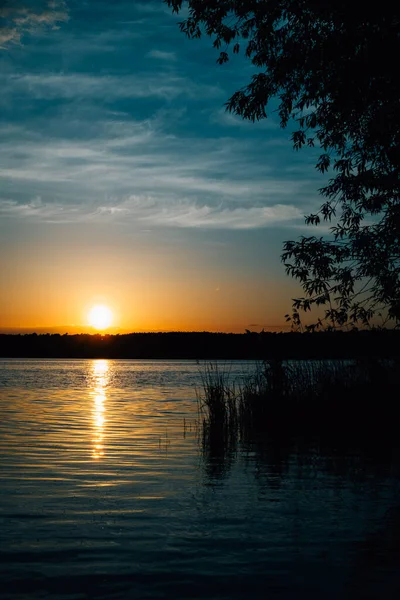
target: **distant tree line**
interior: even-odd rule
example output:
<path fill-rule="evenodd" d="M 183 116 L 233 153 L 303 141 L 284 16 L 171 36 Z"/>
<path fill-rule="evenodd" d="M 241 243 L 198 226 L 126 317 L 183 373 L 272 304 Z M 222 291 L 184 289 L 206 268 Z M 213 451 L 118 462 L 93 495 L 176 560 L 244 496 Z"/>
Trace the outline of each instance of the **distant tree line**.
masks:
<path fill-rule="evenodd" d="M 0 334 L 0 357 L 7 358 L 119 358 L 144 359 L 229 359 L 277 359 L 368 358 L 390 358 L 400 354 L 400 331 L 384 329 L 357 331 L 326 331 L 310 333 L 270 333 L 266 332 L 238 334 L 228 333 L 187 332 L 165 333 L 136 333 L 124 335 L 89 335 L 31 334 L 21 335 Z"/>

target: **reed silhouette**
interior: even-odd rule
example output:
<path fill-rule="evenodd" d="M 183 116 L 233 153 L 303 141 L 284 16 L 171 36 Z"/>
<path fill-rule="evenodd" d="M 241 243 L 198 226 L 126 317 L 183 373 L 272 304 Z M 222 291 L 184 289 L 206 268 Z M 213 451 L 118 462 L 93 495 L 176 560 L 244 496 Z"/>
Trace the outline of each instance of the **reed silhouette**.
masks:
<path fill-rule="evenodd" d="M 292 363 L 277 360 L 260 363 L 254 372 L 244 378 L 239 384 L 231 380 L 229 368 L 207 362 L 202 368 L 203 387 L 198 392 L 198 410 L 200 438 L 205 479 L 211 485 L 217 484 L 228 478 L 237 457 L 249 464 L 262 493 L 273 488 L 279 489 L 290 476 L 302 480 L 302 473 L 322 473 L 366 485 L 373 480 L 379 481 L 400 476 L 400 441 L 398 436 L 397 401 L 400 390 L 398 376 L 399 361 L 306 361 Z"/>
<path fill-rule="evenodd" d="M 203 372 L 203 388 L 198 398 L 199 411 L 205 443 L 215 448 L 217 439 L 221 445 L 232 449 L 236 443 L 249 446 L 265 443 L 288 447 L 289 453 L 293 444 L 326 444 L 330 442 L 373 448 L 377 452 L 388 445 L 398 448 L 396 399 L 400 391 L 400 382 L 398 378 L 399 360 L 384 360 L 330 361 L 309 361 L 287 362 L 276 360 L 265 361 L 259 364 L 253 373 L 246 377 L 239 385 L 230 381 L 229 372 L 223 371 L 216 365 L 205 365 Z"/>

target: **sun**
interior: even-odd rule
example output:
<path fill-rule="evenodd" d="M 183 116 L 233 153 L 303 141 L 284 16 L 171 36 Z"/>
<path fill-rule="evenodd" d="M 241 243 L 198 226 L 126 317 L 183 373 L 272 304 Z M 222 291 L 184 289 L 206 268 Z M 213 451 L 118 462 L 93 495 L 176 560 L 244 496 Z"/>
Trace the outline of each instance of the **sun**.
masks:
<path fill-rule="evenodd" d="M 113 318 L 112 312 L 107 306 L 103 305 L 96 305 L 91 308 L 88 314 L 88 323 L 94 328 L 98 330 L 102 330 L 107 329 L 111 325 Z"/>

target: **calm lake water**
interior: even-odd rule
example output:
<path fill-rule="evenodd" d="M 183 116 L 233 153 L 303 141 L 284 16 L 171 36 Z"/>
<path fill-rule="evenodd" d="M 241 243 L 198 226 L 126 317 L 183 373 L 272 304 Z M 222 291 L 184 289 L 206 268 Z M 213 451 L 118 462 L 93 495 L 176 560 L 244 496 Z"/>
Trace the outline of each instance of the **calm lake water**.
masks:
<path fill-rule="evenodd" d="M 198 364 L 188 361 L 55 360 L 0 360 L 0 587 L 2 598 L 56 599 L 113 598 L 172 598 L 243 599 L 248 598 L 317 599 L 400 598 L 400 498 L 399 467 L 389 459 L 368 461 L 355 454 L 312 450 L 287 454 L 278 447 L 238 447 L 228 453 L 203 447 L 196 424 L 196 388 L 201 386 Z M 247 363 L 232 363 L 231 378 L 239 377 L 252 367 Z"/>

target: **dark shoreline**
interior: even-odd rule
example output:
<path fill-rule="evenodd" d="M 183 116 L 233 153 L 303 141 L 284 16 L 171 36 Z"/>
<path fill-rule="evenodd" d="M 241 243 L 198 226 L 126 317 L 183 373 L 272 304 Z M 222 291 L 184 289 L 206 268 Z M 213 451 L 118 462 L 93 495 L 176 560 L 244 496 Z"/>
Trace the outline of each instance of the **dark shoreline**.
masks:
<path fill-rule="evenodd" d="M 120 335 L 82 334 L 0 334 L 0 358 L 105 358 L 158 359 L 226 360 L 295 359 L 355 359 L 392 358 L 400 354 L 400 331 L 391 329 L 363 331 L 328 331 L 313 333 L 247 333 L 243 334 L 199 332 L 145 333 L 136 333 Z"/>

